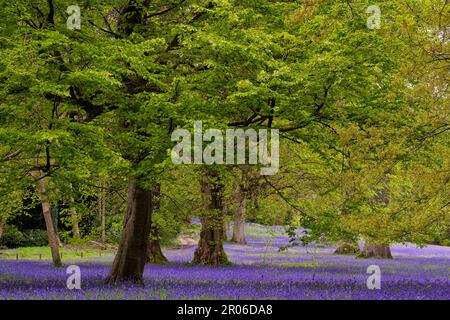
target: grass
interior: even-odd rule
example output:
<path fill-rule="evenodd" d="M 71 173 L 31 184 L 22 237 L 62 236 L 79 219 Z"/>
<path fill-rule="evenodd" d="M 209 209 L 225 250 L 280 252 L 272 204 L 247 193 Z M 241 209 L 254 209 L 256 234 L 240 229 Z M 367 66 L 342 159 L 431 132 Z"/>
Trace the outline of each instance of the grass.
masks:
<path fill-rule="evenodd" d="M 314 261 L 312 262 L 278 262 L 277 265 L 288 268 L 292 267 L 311 268 L 315 268 L 319 267 L 319 263 Z"/>
<path fill-rule="evenodd" d="M 51 253 L 49 247 L 21 247 L 21 248 L 2 250 L 0 250 L 0 257 L 3 259 L 17 259 L 46 260 L 51 260 Z M 113 257 L 114 253 L 112 250 L 103 250 L 90 248 L 80 247 L 64 247 L 59 249 L 60 253 L 62 256 L 62 260 L 79 260 L 83 259 L 90 260 L 97 260 L 94 258 L 107 257 Z"/>
<path fill-rule="evenodd" d="M 443 266 L 435 265 L 424 265 L 423 268 L 426 269 L 435 269 L 440 268 Z"/>

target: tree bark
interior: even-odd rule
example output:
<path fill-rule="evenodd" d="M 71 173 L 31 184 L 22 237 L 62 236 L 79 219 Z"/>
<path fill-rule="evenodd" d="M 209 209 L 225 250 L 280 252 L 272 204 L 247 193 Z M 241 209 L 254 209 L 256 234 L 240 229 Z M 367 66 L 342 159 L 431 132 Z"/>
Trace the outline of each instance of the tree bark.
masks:
<path fill-rule="evenodd" d="M 245 217 L 246 203 L 245 194 L 241 192 L 240 196 L 240 200 L 236 211 L 234 220 L 233 233 L 232 242 L 238 243 L 241 244 L 245 244 L 247 243 L 245 237 Z"/>
<path fill-rule="evenodd" d="M 53 265 L 58 268 L 62 267 L 61 256 L 60 258 L 59 248 L 60 242 L 56 232 L 52 218 L 51 209 L 46 189 L 45 178 L 39 178 L 39 174 L 33 175 L 38 178 L 37 185 L 40 199 L 42 204 L 43 214 L 46 226 L 47 233 L 48 239 L 48 243 L 51 250 Z"/>
<path fill-rule="evenodd" d="M 128 197 L 127 212 L 121 239 L 113 264 L 106 282 L 110 284 L 125 282 L 131 282 L 141 284 L 143 283 L 143 273 L 145 264 L 147 260 L 147 250 L 150 231 L 152 206 L 151 195 L 151 191 L 141 188 L 135 179 L 130 178 L 128 189 Z"/>
<path fill-rule="evenodd" d="M 393 259 L 390 249 L 389 245 L 383 244 L 375 244 L 365 243 L 364 247 L 359 256 L 357 257 L 368 259 L 368 258 L 383 259 Z"/>
<path fill-rule="evenodd" d="M 222 235 L 223 241 L 227 241 L 228 237 L 228 223 L 229 222 L 225 221 L 223 223 L 223 237 Z"/>
<path fill-rule="evenodd" d="M 164 264 L 169 263 L 167 259 L 164 255 L 161 249 L 159 233 L 159 229 L 154 223 L 152 218 L 151 224 L 150 237 L 147 252 L 147 262 L 155 264 Z M 152 216 L 160 210 L 160 185 L 161 184 L 157 183 L 155 188 L 152 192 L 152 199 L 153 209 Z"/>
<path fill-rule="evenodd" d="M 4 225 L 3 218 L 0 217 L 0 240 L 1 240 L 3 233 L 3 229 Z"/>
<path fill-rule="evenodd" d="M 228 233 L 230 229 L 229 222 L 227 218 L 228 215 L 230 215 L 230 211 L 228 209 L 226 205 L 223 205 L 222 216 L 223 222 L 223 226 L 222 231 L 223 229 L 223 233 L 222 237 L 223 241 L 227 241 L 228 239 Z"/>
<path fill-rule="evenodd" d="M 360 258 L 390 259 L 393 259 L 390 249 L 389 245 L 385 244 L 376 244 L 368 242 L 365 242 L 363 249 L 358 256 Z M 380 190 L 377 191 L 376 195 L 369 200 L 370 204 L 380 205 L 384 207 L 388 207 L 390 200 L 389 190 L 387 186 L 388 180 L 389 179 L 387 175 L 385 175 L 380 182 L 383 186 Z M 375 241 L 377 239 L 370 239 Z"/>
<path fill-rule="evenodd" d="M 78 215 L 76 210 L 73 206 L 71 209 L 72 225 L 72 234 L 74 239 L 80 239 L 80 233 L 78 219 Z"/>
<path fill-rule="evenodd" d="M 159 237 L 159 231 L 156 227 L 152 227 L 151 230 L 151 234 L 147 251 L 147 262 L 155 264 L 164 264 L 168 263 L 168 260 L 164 255 L 161 249 Z"/>
<path fill-rule="evenodd" d="M 75 206 L 75 201 L 73 195 L 71 195 L 70 200 L 71 206 L 70 211 L 71 209 L 72 227 L 72 235 L 74 239 L 80 239 L 80 233 L 79 228 L 78 215 Z M 71 182 L 70 185 L 70 191 L 73 192 L 73 188 Z"/>
<path fill-rule="evenodd" d="M 194 254 L 193 264 L 214 265 L 219 265 L 228 264 L 228 259 L 223 248 L 223 185 L 217 172 L 211 170 L 205 178 L 201 182 L 202 193 L 205 199 L 205 212 L 201 218 L 202 227 L 199 242 Z"/>
<path fill-rule="evenodd" d="M 349 241 L 344 241 L 339 244 L 334 253 L 334 254 L 345 255 L 349 255 L 358 254 L 360 251 L 357 243 L 356 243 Z"/>
<path fill-rule="evenodd" d="M 98 201 L 98 214 L 100 219 L 101 237 L 101 242 L 105 243 L 106 241 L 106 211 L 105 204 L 104 191 L 102 188 L 99 192 Z M 103 189 L 103 184 L 101 181 L 101 186 Z"/>
<path fill-rule="evenodd" d="M 104 244 L 106 241 L 106 217 L 105 208 L 106 207 L 102 206 L 101 217 L 101 240 Z"/>

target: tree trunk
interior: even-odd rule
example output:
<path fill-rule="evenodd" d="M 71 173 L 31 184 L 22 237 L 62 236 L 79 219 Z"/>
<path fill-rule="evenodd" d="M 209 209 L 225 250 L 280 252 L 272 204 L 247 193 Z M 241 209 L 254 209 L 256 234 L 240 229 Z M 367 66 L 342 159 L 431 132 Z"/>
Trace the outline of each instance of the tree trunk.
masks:
<path fill-rule="evenodd" d="M 245 194 L 241 193 L 239 202 L 238 207 L 236 211 L 234 220 L 233 233 L 232 242 L 238 243 L 241 244 L 246 244 L 245 233 L 245 217 L 246 203 Z"/>
<path fill-rule="evenodd" d="M 161 249 L 160 242 L 159 240 L 150 240 L 148 248 L 148 251 L 147 255 L 148 259 L 147 263 L 158 264 L 167 264 L 168 260 L 164 255 Z"/>
<path fill-rule="evenodd" d="M 125 282 L 131 282 L 141 284 L 143 283 L 143 273 L 145 264 L 147 260 L 147 249 L 150 232 L 152 205 L 151 197 L 152 195 L 151 191 L 144 189 L 138 185 L 136 179 L 130 178 L 128 189 L 127 212 L 120 242 L 113 264 L 106 282 L 110 284 Z"/>
<path fill-rule="evenodd" d="M 37 180 L 39 196 L 41 201 L 43 212 L 44 219 L 45 221 L 48 239 L 48 243 L 51 250 L 52 259 L 53 261 L 53 265 L 58 268 L 62 267 L 61 256 L 60 258 L 59 247 L 60 243 L 59 238 L 56 233 L 56 232 L 52 218 L 51 209 L 48 197 L 46 190 L 45 178 L 38 178 L 39 174 L 33 175 L 40 180 Z"/>
<path fill-rule="evenodd" d="M 228 264 L 228 260 L 225 252 L 223 248 L 223 205 L 222 201 L 223 193 L 223 185 L 220 181 L 219 175 L 214 171 L 210 171 L 207 177 L 202 179 L 201 184 L 202 193 L 205 198 L 205 212 L 201 218 L 202 227 L 199 242 L 194 254 L 193 264 L 216 265 Z"/>
<path fill-rule="evenodd" d="M 147 262 L 155 264 L 165 264 L 169 262 L 162 252 L 160 243 L 159 230 L 152 220 L 151 222 L 150 238 L 147 251 Z M 155 188 L 152 192 L 153 215 L 160 210 L 160 184 L 158 183 Z"/>
<path fill-rule="evenodd" d="M 101 240 L 104 244 L 106 241 L 106 217 L 105 208 L 106 207 L 102 206 L 101 219 Z"/>
<path fill-rule="evenodd" d="M 350 255 L 357 254 L 360 252 L 358 244 L 350 241 L 344 241 L 339 244 L 334 253 L 334 254 L 345 255 Z"/>
<path fill-rule="evenodd" d="M 393 259 L 390 249 L 389 245 L 383 244 L 370 244 L 366 243 L 363 249 L 358 257 L 368 259 L 366 258 L 385 259 Z"/>
<path fill-rule="evenodd" d="M 227 264 L 228 260 L 225 252 L 223 248 L 222 238 L 223 234 L 222 226 L 218 223 L 216 219 L 213 220 L 208 217 L 202 217 L 201 221 L 202 223 L 202 229 L 200 234 L 200 238 L 197 249 L 195 250 L 193 262 L 195 264 L 214 265 L 218 265 Z"/>
<path fill-rule="evenodd" d="M 3 233 L 3 229 L 4 225 L 3 218 L 0 217 L 0 240 L 1 240 Z"/>
<path fill-rule="evenodd" d="M 161 249 L 159 237 L 158 233 L 159 233 L 157 228 L 155 228 L 151 227 L 151 236 L 148 247 L 147 252 L 147 262 L 155 264 L 164 264 L 168 263 L 168 260 L 164 255 Z"/>
<path fill-rule="evenodd" d="M 75 201 L 73 195 L 70 198 L 71 208 L 72 228 L 72 235 L 74 239 L 80 239 L 80 233 L 79 228 L 78 215 L 75 206 L 74 207 Z M 73 192 L 73 188 L 71 182 L 70 185 L 71 192 Z"/>
<path fill-rule="evenodd" d="M 229 222 L 225 221 L 223 223 L 223 237 L 222 235 L 223 241 L 227 241 L 228 237 L 228 223 Z"/>
<path fill-rule="evenodd" d="M 104 191 L 102 188 L 99 192 L 98 201 L 98 214 L 100 219 L 101 235 L 101 240 L 104 244 L 106 241 L 106 211 L 105 204 Z M 101 186 L 103 189 L 103 184 L 101 181 Z"/>
<path fill-rule="evenodd" d="M 72 234 L 74 239 L 80 239 L 80 233 L 78 219 L 78 215 L 76 209 L 72 207 L 71 209 L 72 225 Z"/>
<path fill-rule="evenodd" d="M 59 216 L 58 212 L 59 208 L 58 206 L 58 202 L 54 202 L 56 203 L 52 206 L 50 206 L 51 208 L 51 219 L 53 223 L 53 227 L 57 242 L 59 247 L 62 247 L 63 245 L 62 241 L 60 240 L 58 228 L 58 222 Z"/>
<path fill-rule="evenodd" d="M 228 239 L 228 233 L 230 229 L 229 224 L 229 222 L 227 218 L 230 213 L 230 212 L 225 205 L 223 205 L 222 216 L 223 222 L 223 226 L 222 231 L 223 229 L 223 233 L 222 237 L 223 241 L 227 241 Z"/>
<path fill-rule="evenodd" d="M 376 244 L 368 242 L 365 242 L 363 249 L 358 256 L 360 258 L 390 259 L 393 259 L 390 249 L 389 245 L 385 244 Z M 389 190 L 387 186 L 388 180 L 389 179 L 386 174 L 380 181 L 383 186 L 380 190 L 377 191 L 376 195 L 369 200 L 370 204 L 380 205 L 384 207 L 388 206 L 390 202 L 389 196 Z"/>

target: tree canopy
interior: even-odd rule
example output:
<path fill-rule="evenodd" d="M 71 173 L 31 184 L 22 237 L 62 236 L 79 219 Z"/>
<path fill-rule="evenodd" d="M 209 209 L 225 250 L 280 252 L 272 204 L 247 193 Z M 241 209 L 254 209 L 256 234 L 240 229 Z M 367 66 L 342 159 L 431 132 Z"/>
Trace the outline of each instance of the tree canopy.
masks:
<path fill-rule="evenodd" d="M 0 1 L 0 218 L 6 222 L 26 212 L 29 198 L 51 211 L 50 206 L 64 207 L 73 238 L 80 222 L 82 238 L 99 235 L 87 221 L 98 213 L 104 242 L 107 234 L 120 245 L 109 281 L 140 280 L 150 237 L 154 240 L 174 237 L 192 217 L 201 217 L 203 242 L 197 263 L 225 263 L 220 234 L 228 212 L 262 223 L 287 225 L 288 232 L 299 226 L 309 229 L 302 242 L 322 239 L 355 241 L 360 238 L 378 245 L 409 241 L 420 245 L 447 240 L 450 228 L 449 109 L 448 97 L 449 69 L 448 30 L 449 8 L 444 0 L 397 0 L 380 3 L 379 26 L 368 28 L 368 20 L 374 19 L 370 1 L 175 0 L 167 1 L 131 0 L 79 1 L 80 28 L 68 28 L 73 18 L 72 1 Z M 245 165 L 178 166 L 171 162 L 172 131 L 182 128 L 190 130 L 201 119 L 204 129 L 278 129 L 280 133 L 280 172 L 275 176 L 261 176 Z"/>

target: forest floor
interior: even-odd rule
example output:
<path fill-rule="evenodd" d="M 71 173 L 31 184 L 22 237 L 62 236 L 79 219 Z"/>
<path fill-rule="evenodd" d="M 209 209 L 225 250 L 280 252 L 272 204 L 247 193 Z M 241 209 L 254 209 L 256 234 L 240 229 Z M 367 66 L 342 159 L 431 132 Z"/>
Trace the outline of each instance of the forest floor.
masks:
<path fill-rule="evenodd" d="M 47 257 L 42 257 L 42 261 L 36 260 L 36 251 L 29 256 L 35 260 L 23 259 L 11 256 L 7 259 L 0 259 L 0 299 L 266 299 L 441 299 L 446 300 L 450 299 L 450 247 L 430 246 L 421 249 L 411 245 L 392 245 L 393 260 L 357 259 L 353 256 L 333 255 L 334 247 L 323 245 L 290 248 L 286 251 L 278 251 L 290 241 L 281 227 L 268 228 L 253 224 L 248 224 L 246 229 L 247 245 L 240 245 L 227 242 L 224 246 L 232 265 L 221 267 L 191 266 L 187 263 L 192 260 L 195 247 L 180 249 L 163 250 L 170 262 L 168 265 L 147 265 L 144 272 L 145 286 L 123 285 L 117 287 L 107 286 L 103 284 L 112 260 L 112 252 L 105 251 L 100 258 L 98 250 L 82 256 L 69 250 L 63 252 L 63 261 L 65 265 L 76 264 L 81 268 L 81 290 L 69 290 L 66 286 L 67 275 L 65 269 L 54 269 Z M 381 289 L 369 290 L 366 283 L 369 276 L 366 269 L 372 265 L 380 266 L 381 273 Z"/>

